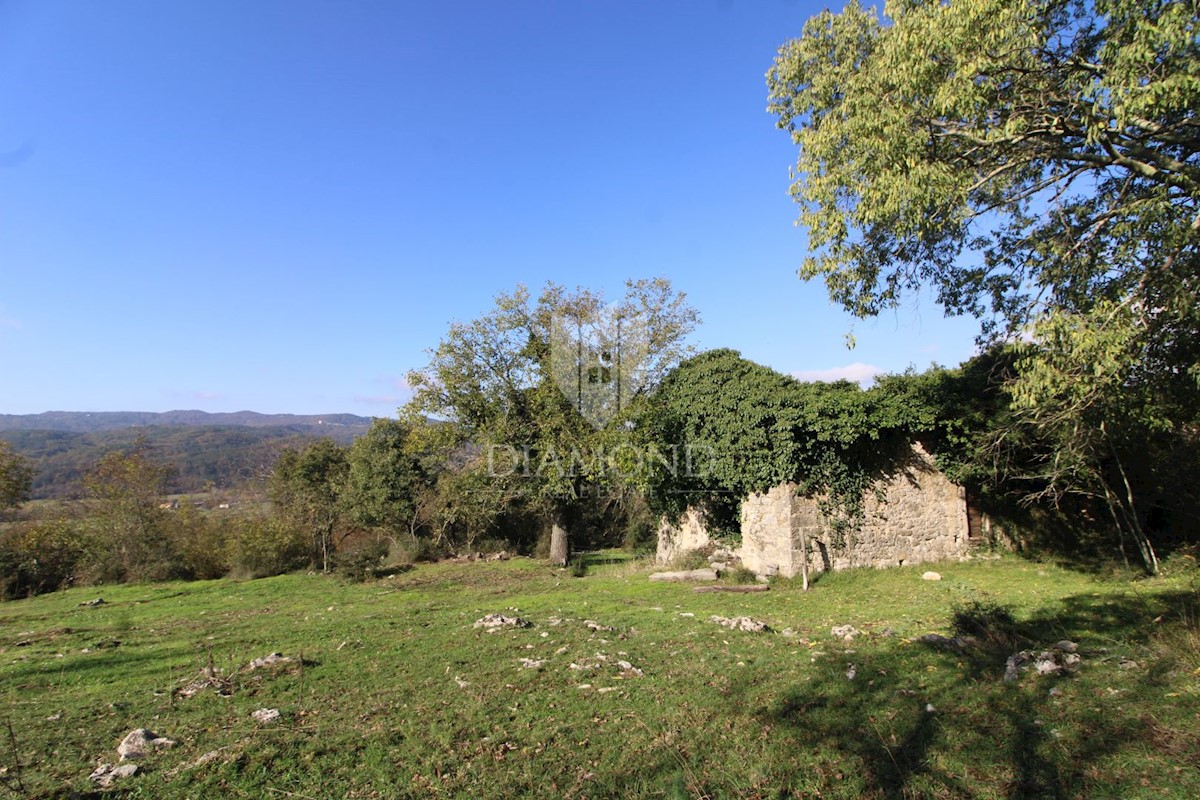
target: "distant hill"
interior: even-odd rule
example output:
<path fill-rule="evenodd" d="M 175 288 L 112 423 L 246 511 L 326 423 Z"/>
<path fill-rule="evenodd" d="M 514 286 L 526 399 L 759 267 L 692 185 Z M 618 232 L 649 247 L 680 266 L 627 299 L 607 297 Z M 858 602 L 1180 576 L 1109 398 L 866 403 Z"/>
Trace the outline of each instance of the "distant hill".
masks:
<path fill-rule="evenodd" d="M 67 498 L 81 495 L 83 475 L 108 452 L 132 449 L 141 437 L 156 461 L 173 467 L 175 475 L 169 488 L 174 492 L 196 492 L 210 486 L 229 489 L 268 474 L 282 448 L 302 446 L 313 439 L 326 436 L 346 445 L 369 428 L 372 419 L 348 414 L 314 415 L 271 415 L 248 412 L 213 414 L 200 411 L 174 411 L 162 413 L 136 412 L 50 412 L 32 415 L 0 415 L 0 439 L 8 441 L 17 452 L 31 459 L 36 470 L 33 486 L 34 498 Z"/>
<path fill-rule="evenodd" d="M 298 430 L 316 428 L 322 435 L 339 436 L 347 441 L 366 431 L 372 418 L 346 414 L 308 415 L 278 414 L 264 414 L 248 411 L 225 413 L 213 413 L 196 410 L 176 410 L 165 412 L 74 412 L 54 411 L 24 415 L 0 414 L 0 432 L 18 430 L 44 430 L 78 432 L 93 432 L 124 428 L 154 426 L 209 426 L 284 427 Z"/>

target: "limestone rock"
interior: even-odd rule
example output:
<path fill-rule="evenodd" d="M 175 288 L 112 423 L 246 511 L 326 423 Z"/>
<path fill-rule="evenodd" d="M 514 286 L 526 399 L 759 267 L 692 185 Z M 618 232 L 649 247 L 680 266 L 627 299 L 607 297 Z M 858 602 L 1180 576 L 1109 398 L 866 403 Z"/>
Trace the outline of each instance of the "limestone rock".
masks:
<path fill-rule="evenodd" d="M 262 708 L 252 712 L 252 717 L 261 724 L 272 722 L 280 719 L 281 715 L 279 709 L 267 708 Z"/>
<path fill-rule="evenodd" d="M 140 768 L 135 764 L 122 764 L 116 767 L 107 763 L 103 763 L 88 776 L 89 780 L 96 783 L 100 788 L 109 788 L 115 780 L 133 776 Z"/>
<path fill-rule="evenodd" d="M 716 570 L 711 569 L 700 569 L 681 571 L 653 573 L 648 577 L 652 581 L 715 581 L 718 576 Z"/>
<path fill-rule="evenodd" d="M 106 604 L 106 601 L 102 598 L 96 598 L 89 601 L 85 601 L 78 604 L 79 606 L 84 607 L 97 607 Z"/>
<path fill-rule="evenodd" d="M 293 658 L 285 656 L 281 653 L 277 652 L 273 652 L 263 657 L 252 660 L 248 666 L 248 670 L 254 670 L 262 668 L 267 668 L 285 665 L 294 662 Z"/>
<path fill-rule="evenodd" d="M 848 624 L 846 625 L 833 626 L 831 629 L 831 635 L 846 641 L 850 641 L 856 636 L 861 635 L 861 631 Z"/>
<path fill-rule="evenodd" d="M 928 581 L 940 581 L 942 577 L 939 572 L 931 571 L 927 571 L 922 575 L 922 579 Z"/>
<path fill-rule="evenodd" d="M 712 615 L 709 620 L 725 627 L 734 630 L 739 630 L 749 632 L 770 632 L 771 628 L 765 623 L 744 616 L 732 618 L 727 618 L 716 615 Z"/>
<path fill-rule="evenodd" d="M 484 629 L 490 632 L 499 629 L 507 627 L 524 628 L 532 627 L 529 622 L 518 617 L 497 613 L 485 615 L 474 623 L 473 627 L 477 629 Z"/>
<path fill-rule="evenodd" d="M 121 761 L 143 759 L 149 752 L 159 749 L 169 748 L 175 745 L 175 741 L 158 735 L 145 728 L 138 728 L 127 734 L 120 744 L 117 749 Z"/>

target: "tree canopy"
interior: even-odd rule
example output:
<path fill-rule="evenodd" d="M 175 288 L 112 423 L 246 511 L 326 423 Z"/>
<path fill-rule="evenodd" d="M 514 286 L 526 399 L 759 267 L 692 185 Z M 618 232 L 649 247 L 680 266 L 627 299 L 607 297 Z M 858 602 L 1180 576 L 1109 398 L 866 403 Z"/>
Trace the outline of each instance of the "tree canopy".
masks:
<path fill-rule="evenodd" d="M 853 1 L 840 13 L 824 12 L 809 20 L 800 37 L 784 44 L 768 74 L 769 107 L 800 149 L 791 189 L 812 249 L 801 270 L 803 277 L 824 277 L 832 297 L 858 316 L 895 306 L 918 286 L 931 286 L 948 312 L 981 315 L 989 332 L 1021 330 L 1033 316 L 1048 309 L 1084 313 L 1101 300 L 1130 302 L 1177 365 L 1197 369 L 1195 338 L 1200 281 L 1200 49 L 1196 3 L 1159 0 L 908 0 L 887 3 L 883 17 Z"/>
<path fill-rule="evenodd" d="M 485 474 L 488 489 L 501 505 L 520 502 L 553 522 L 552 560 L 565 564 L 568 525 L 579 518 L 581 499 L 597 486 L 619 484 L 622 478 L 606 454 L 626 436 L 621 422 L 629 418 L 632 409 L 644 402 L 669 370 L 688 352 L 686 341 L 699 317 L 666 279 L 628 281 L 623 298 L 606 306 L 602 293 L 584 288 L 571 291 L 549 282 L 535 299 L 525 286 L 497 297 L 494 308 L 471 323 L 454 323 L 440 344 L 431 351 L 429 365 L 408 375 L 415 392 L 406 413 L 446 422 L 426 429 L 463 462 L 461 469 Z"/>

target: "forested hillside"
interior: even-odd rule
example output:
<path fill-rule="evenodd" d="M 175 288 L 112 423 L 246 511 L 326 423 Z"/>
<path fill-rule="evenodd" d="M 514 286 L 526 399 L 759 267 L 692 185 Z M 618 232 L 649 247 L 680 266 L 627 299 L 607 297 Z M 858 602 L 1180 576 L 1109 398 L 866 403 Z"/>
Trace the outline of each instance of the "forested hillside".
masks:
<path fill-rule="evenodd" d="M 300 445 L 324 434 L 348 443 L 360 429 L 349 425 L 331 426 L 304 425 L 257 427 L 238 425 L 175 426 L 154 425 L 85 432 L 62 430 L 0 430 L 0 439 L 8 441 L 16 452 L 30 459 L 35 469 L 32 490 L 33 498 L 71 498 L 82 493 L 82 477 L 104 454 L 117 450 L 132 450 L 141 437 L 155 461 L 174 467 L 168 489 L 173 492 L 203 491 L 206 487 L 227 488 L 269 473 L 279 451 L 288 446 Z"/>

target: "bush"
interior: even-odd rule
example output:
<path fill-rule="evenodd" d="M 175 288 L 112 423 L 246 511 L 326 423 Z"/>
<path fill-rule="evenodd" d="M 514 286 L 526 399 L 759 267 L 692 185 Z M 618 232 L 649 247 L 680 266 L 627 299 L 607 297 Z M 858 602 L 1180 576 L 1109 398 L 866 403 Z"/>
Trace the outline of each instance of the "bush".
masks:
<path fill-rule="evenodd" d="M 229 533 L 228 546 L 228 560 L 231 566 L 231 574 L 244 577 L 264 577 L 280 574 L 307 566 L 310 562 L 311 548 L 311 535 L 301 527 L 273 518 L 245 518 L 236 522 Z"/>
<path fill-rule="evenodd" d="M 9 527 L 0 536 L 0 595 L 7 599 L 22 598 L 67 587 L 73 583 L 86 553 L 85 538 L 79 526 L 72 520 L 52 520 Z"/>
<path fill-rule="evenodd" d="M 443 555 L 431 540 L 423 538 L 414 539 L 406 537 L 401 539 L 393 540 L 389 544 L 385 564 L 390 567 L 403 567 L 419 562 L 434 561 Z"/>
<path fill-rule="evenodd" d="M 714 549 L 710 546 L 697 549 L 685 551 L 678 554 L 672 559 L 671 564 L 672 569 L 682 571 L 709 568 L 709 563 L 708 558 Z"/>
<path fill-rule="evenodd" d="M 231 567 L 227 542 L 233 523 L 226 519 L 216 521 L 191 506 L 184 506 L 172 514 L 166 528 L 172 544 L 172 553 L 179 576 L 191 579 L 214 579 L 226 575 Z"/>
<path fill-rule="evenodd" d="M 972 601 L 954 609 L 952 617 L 952 626 L 956 635 L 963 637 L 971 637 L 987 649 L 999 652 L 1008 652 L 1019 649 L 1021 639 L 1016 621 L 1008 607 L 986 601 Z"/>
<path fill-rule="evenodd" d="M 359 582 L 375 577 L 384 564 L 389 548 L 389 541 L 384 537 L 354 536 L 342 541 L 333 557 L 334 568 L 338 574 L 350 581 Z"/>

